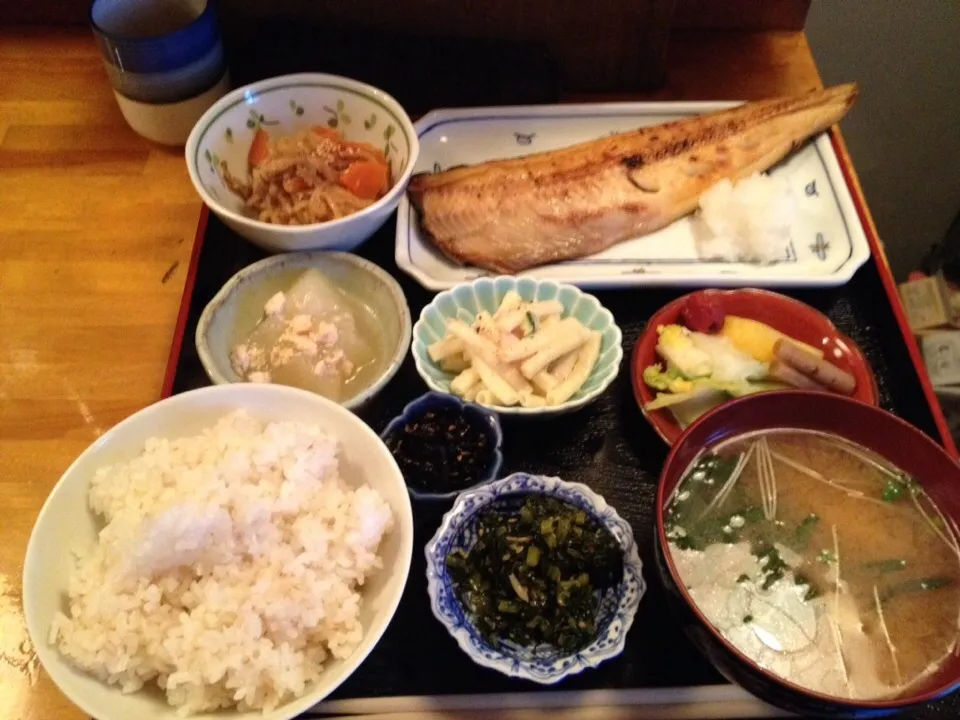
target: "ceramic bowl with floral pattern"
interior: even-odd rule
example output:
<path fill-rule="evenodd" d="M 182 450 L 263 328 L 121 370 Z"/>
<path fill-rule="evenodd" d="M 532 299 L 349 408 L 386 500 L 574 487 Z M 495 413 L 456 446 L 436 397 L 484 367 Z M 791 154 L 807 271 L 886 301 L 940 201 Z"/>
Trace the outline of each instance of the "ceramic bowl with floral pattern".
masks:
<path fill-rule="evenodd" d="M 283 252 L 322 249 L 351 250 L 375 233 L 393 212 L 404 192 L 419 151 L 418 139 L 410 118 L 396 100 L 381 90 L 361 82 L 338 76 L 315 73 L 304 73 L 278 77 L 246 85 L 227 94 L 207 111 L 196 124 L 186 143 L 186 159 L 189 173 L 196 190 L 208 207 L 228 226 L 246 239 L 271 252 Z M 392 184 L 389 191 L 376 202 L 360 211 L 335 220 L 305 225 L 281 225 L 258 221 L 244 206 L 244 201 L 226 186 L 220 164 L 225 163 L 233 177 L 244 178 L 248 175 L 248 153 L 254 136 L 261 127 L 275 137 L 293 134 L 315 126 L 335 128 L 349 141 L 369 143 L 383 151 L 390 167 Z"/>
<path fill-rule="evenodd" d="M 557 300 L 563 305 L 562 317 L 573 317 L 591 330 L 602 334 L 599 357 L 582 386 L 565 402 L 558 405 L 535 407 L 495 405 L 490 407 L 500 414 L 530 417 L 549 417 L 578 410 L 595 401 L 608 389 L 617 377 L 623 357 L 622 333 L 610 311 L 604 307 L 596 297 L 583 292 L 575 286 L 524 276 L 480 277 L 440 293 L 424 308 L 414 326 L 411 350 L 417 371 L 430 389 L 437 392 L 450 393 L 455 374 L 447 372 L 430 358 L 428 347 L 445 336 L 448 321 L 456 318 L 472 325 L 479 311 L 494 313 L 507 293 L 514 290 L 526 302 Z"/>
<path fill-rule="evenodd" d="M 479 665 L 497 670 L 509 676 L 550 684 L 620 655 L 646 587 L 642 574 L 642 565 L 631 527 L 605 500 L 585 485 L 545 476 L 516 473 L 462 493 L 443 519 L 440 527 L 426 548 L 428 592 L 433 613 L 447 629 L 464 652 Z M 618 541 L 623 551 L 623 575 L 620 584 L 603 592 L 599 598 L 596 621 L 597 634 L 589 645 L 572 654 L 549 646 L 519 647 L 504 641 L 495 646 L 477 630 L 457 596 L 445 562 L 453 549 L 470 549 L 476 541 L 476 529 L 481 513 L 494 507 L 501 509 L 517 506 L 517 499 L 532 494 L 546 494 L 576 506 L 603 525 Z"/>

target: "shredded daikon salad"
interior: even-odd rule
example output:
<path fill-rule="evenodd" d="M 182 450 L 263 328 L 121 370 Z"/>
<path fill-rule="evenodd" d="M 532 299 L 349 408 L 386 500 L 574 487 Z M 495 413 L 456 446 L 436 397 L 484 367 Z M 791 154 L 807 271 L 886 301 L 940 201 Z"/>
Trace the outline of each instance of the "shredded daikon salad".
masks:
<path fill-rule="evenodd" d="M 456 374 L 450 385 L 450 391 L 466 400 L 489 406 L 521 406 L 530 408 L 556 406 L 566 402 L 584 385 L 599 357 L 601 342 L 601 333 L 589 329 L 573 317 L 563 317 L 564 306 L 557 300 L 527 302 L 513 290 L 505 294 L 496 312 L 479 312 L 471 324 L 458 319 L 448 320 L 444 338 L 428 346 L 428 356 L 444 370 Z"/>

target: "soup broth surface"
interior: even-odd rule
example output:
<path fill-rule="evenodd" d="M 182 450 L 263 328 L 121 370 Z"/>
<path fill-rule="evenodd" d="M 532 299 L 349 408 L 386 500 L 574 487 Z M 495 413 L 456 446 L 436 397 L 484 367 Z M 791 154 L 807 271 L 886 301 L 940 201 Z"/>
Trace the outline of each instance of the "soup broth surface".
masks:
<path fill-rule="evenodd" d="M 930 677 L 957 648 L 960 611 L 960 557 L 955 524 L 943 515 L 915 480 L 878 455 L 837 437 L 809 431 L 781 430 L 739 436 L 707 450 L 690 466 L 668 503 L 666 524 L 671 556 L 693 602 L 727 640 L 761 667 L 788 681 L 815 692 L 861 700 L 898 697 Z"/>
<path fill-rule="evenodd" d="M 375 312 L 361 299 L 333 282 L 317 269 L 309 269 L 301 274 L 288 290 L 277 293 L 266 302 L 263 317 L 242 342 L 236 344 L 231 353 L 231 364 L 237 375 L 246 381 L 282 384 L 312 391 L 340 403 L 348 400 L 374 383 L 386 360 L 382 339 L 377 329 Z"/>

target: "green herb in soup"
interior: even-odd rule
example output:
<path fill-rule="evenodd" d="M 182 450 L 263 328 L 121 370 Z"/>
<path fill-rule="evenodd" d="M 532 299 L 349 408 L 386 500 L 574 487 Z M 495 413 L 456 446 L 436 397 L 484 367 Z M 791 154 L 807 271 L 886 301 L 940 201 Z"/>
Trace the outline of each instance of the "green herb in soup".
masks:
<path fill-rule="evenodd" d="M 583 510 L 571 504 L 547 496 L 529 495 L 519 508 L 504 506 L 487 509 L 478 520 L 476 542 L 472 548 L 455 550 L 448 555 L 446 562 L 458 599 L 469 613 L 477 629 L 495 645 L 507 641 L 523 646 L 551 645 L 565 651 L 575 652 L 589 644 L 596 635 L 596 615 L 601 592 L 621 583 L 623 568 L 622 549 L 614 536 Z"/>
<path fill-rule="evenodd" d="M 666 507 L 666 526 L 671 556 L 689 595 L 707 619 L 743 654 L 786 680 L 814 691 L 843 698 L 867 700 L 900 696 L 942 665 L 958 647 L 960 607 L 960 548 L 957 527 L 939 509 L 916 480 L 871 451 L 833 436 L 801 430 L 778 430 L 743 435 L 707 449 L 688 469 Z"/>

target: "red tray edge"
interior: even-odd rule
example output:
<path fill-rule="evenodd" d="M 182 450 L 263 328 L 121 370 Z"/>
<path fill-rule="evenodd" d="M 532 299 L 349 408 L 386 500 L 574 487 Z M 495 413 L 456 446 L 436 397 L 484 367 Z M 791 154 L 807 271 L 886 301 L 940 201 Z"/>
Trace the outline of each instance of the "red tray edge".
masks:
<path fill-rule="evenodd" d="M 865 199 L 844 143 L 835 125 L 830 132 L 830 138 L 846 183 L 848 187 L 873 255 L 878 264 L 879 274 L 908 351 L 920 381 L 926 399 L 946 451 L 955 459 L 960 458 L 957 448 L 936 395 L 915 337 L 909 325 L 887 257 L 870 214 L 866 207 Z"/>
<path fill-rule="evenodd" d="M 203 204 L 200 212 L 188 269 L 183 291 L 181 297 L 180 305 L 161 391 L 161 400 L 171 396 L 180 356 L 193 293 L 196 281 L 200 253 L 203 245 L 210 212 L 208 207 Z"/>
<path fill-rule="evenodd" d="M 918 345 L 908 323 L 886 254 L 866 205 L 860 186 L 844 144 L 836 127 L 830 130 L 830 138 L 842 172 L 855 206 L 873 255 L 878 264 L 879 273 L 913 365 L 917 373 L 927 402 L 944 446 L 948 453 L 957 460 L 960 454 L 951 434 L 940 404 L 936 396 Z M 171 396 L 178 365 L 198 269 L 198 262 L 210 214 L 209 208 L 203 204 L 199 218 L 189 265 L 161 392 L 161 399 Z"/>

